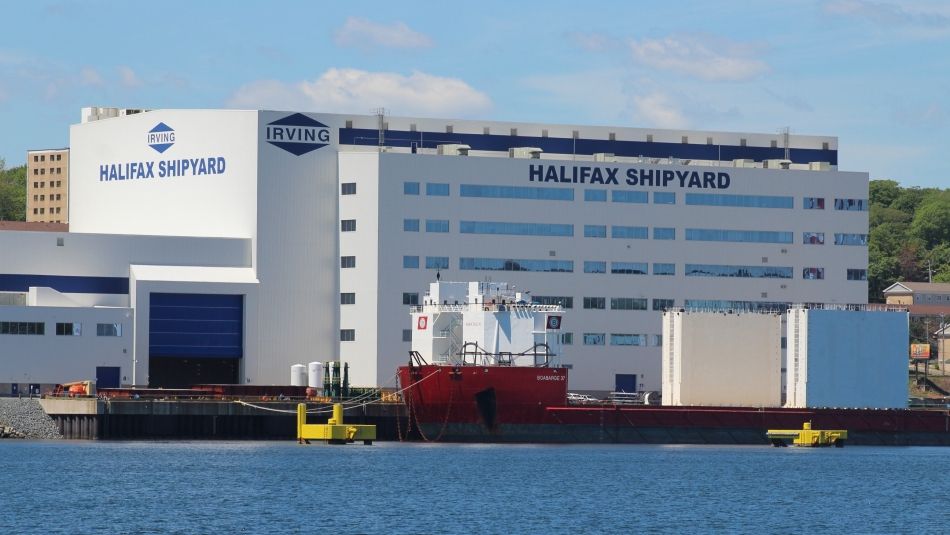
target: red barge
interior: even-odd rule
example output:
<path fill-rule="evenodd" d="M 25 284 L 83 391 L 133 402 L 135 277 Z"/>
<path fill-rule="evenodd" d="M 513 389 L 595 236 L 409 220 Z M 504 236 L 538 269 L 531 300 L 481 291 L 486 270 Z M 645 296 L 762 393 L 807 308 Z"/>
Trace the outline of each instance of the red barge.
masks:
<path fill-rule="evenodd" d="M 850 445 L 950 445 L 950 409 L 895 409 L 781 408 L 635 405 L 605 402 L 568 403 L 568 369 L 555 364 L 551 344 L 560 327 L 561 307 L 529 304 L 516 297 L 510 300 L 490 297 L 509 287 L 493 283 L 470 283 L 468 302 L 459 305 L 457 299 L 446 299 L 445 285 L 457 283 L 433 283 L 424 305 L 413 309 L 414 349 L 432 347 L 430 363 L 419 351 L 411 351 L 408 365 L 399 367 L 398 376 L 410 423 L 424 440 L 454 442 L 599 443 L 693 444 L 769 444 L 767 429 L 801 429 L 805 422 L 811 422 L 815 429 L 846 429 Z M 534 342 L 529 350 L 517 353 L 503 350 L 505 341 L 517 342 L 517 321 L 511 317 L 521 317 Z M 452 329 L 462 324 L 458 316 L 474 312 L 475 319 L 466 316 L 463 323 L 488 333 L 485 338 L 464 342 Z M 507 340 L 491 327 L 491 318 L 506 315 Z"/>

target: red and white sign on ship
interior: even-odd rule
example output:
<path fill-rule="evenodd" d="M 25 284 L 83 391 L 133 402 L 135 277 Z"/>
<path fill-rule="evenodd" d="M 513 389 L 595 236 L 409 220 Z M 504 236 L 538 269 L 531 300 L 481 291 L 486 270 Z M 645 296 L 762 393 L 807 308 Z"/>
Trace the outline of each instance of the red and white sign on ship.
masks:
<path fill-rule="evenodd" d="M 426 330 L 427 328 L 428 321 L 428 317 L 424 315 L 422 315 L 417 318 L 417 330 Z"/>

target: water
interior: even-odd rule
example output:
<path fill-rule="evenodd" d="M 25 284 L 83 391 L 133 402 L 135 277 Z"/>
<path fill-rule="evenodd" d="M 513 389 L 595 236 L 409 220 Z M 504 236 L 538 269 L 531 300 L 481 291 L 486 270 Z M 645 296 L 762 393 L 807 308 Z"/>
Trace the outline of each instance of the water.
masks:
<path fill-rule="evenodd" d="M 694 533 L 701 532 L 778 533 L 946 533 L 950 528 L 950 449 L 854 447 L 815 450 L 772 447 L 596 445 L 446 445 L 379 443 L 372 446 L 299 446 L 291 442 L 30 442 L 0 441 L 0 533 L 198 534 L 203 533 L 501 533 Z"/>

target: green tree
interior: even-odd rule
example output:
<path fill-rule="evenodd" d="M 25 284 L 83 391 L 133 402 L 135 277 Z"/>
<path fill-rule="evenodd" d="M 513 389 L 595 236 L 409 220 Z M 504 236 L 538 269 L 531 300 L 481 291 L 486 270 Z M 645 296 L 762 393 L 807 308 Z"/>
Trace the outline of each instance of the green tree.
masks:
<path fill-rule="evenodd" d="M 890 207 L 893 202 L 901 195 L 901 189 L 897 182 L 892 180 L 875 180 L 870 182 L 869 187 L 869 199 L 872 206 L 872 211 L 875 204 L 885 207 Z"/>
<path fill-rule="evenodd" d="M 4 160 L 0 158 L 0 220 L 9 220 L 24 221 L 26 204 L 26 170 L 25 165 L 6 169 Z"/>
<path fill-rule="evenodd" d="M 927 195 L 918 206 L 911 224 L 911 233 L 925 244 L 929 249 L 950 241 L 950 190 Z"/>

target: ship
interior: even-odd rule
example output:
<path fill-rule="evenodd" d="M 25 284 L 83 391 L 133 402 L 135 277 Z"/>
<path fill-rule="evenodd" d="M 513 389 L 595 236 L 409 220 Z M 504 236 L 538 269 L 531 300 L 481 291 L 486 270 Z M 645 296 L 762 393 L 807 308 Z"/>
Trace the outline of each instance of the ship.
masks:
<path fill-rule="evenodd" d="M 452 442 L 688 444 L 770 444 L 768 429 L 800 429 L 809 424 L 815 429 L 847 429 L 849 445 L 950 445 L 950 412 L 947 407 L 936 409 L 908 409 L 664 406 L 650 405 L 644 395 L 619 396 L 603 401 L 591 400 L 589 396 L 569 395 L 569 368 L 560 364 L 560 333 L 565 311 L 560 305 L 531 303 L 526 294 L 505 283 L 483 282 L 457 283 L 433 282 L 421 305 L 412 308 L 413 346 L 407 364 L 398 368 L 399 387 L 408 413 L 408 424 L 422 440 Z"/>

